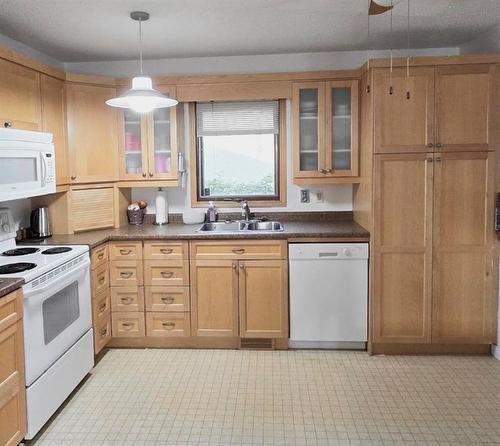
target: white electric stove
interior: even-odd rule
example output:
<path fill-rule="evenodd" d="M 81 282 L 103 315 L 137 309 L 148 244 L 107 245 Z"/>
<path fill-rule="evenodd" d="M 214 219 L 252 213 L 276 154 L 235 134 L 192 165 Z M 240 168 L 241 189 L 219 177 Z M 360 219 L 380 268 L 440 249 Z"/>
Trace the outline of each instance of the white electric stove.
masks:
<path fill-rule="evenodd" d="M 32 439 L 79 383 L 93 367 L 94 361 L 90 282 L 90 262 L 88 245 L 29 245 L 15 246 L 15 232 L 9 208 L 0 208 L 0 280 L 5 277 L 23 278 L 26 282 L 23 286 L 23 320 L 28 432 L 25 438 Z"/>

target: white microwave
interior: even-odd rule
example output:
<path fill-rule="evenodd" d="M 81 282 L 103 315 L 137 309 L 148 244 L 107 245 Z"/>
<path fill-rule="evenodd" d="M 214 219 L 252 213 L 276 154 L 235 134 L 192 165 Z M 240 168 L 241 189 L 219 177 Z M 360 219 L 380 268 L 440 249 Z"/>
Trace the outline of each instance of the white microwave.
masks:
<path fill-rule="evenodd" d="M 52 133 L 37 132 L 6 128 L 0 130 L 0 202 L 23 198 L 28 198 L 56 192 L 55 161 L 53 140 Z"/>

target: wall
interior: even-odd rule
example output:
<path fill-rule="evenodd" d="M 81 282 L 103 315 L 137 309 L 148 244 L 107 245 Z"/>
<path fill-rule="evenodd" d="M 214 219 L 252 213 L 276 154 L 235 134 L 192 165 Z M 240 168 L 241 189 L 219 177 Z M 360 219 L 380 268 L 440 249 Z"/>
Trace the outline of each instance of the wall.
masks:
<path fill-rule="evenodd" d="M 18 200 L 13 200 L 4 202 L 0 202 L 0 208 L 7 207 L 11 210 L 16 230 L 21 226 L 27 228 L 30 224 L 31 199 L 20 199 Z"/>
<path fill-rule="evenodd" d="M 500 52 L 500 23 L 486 32 L 481 34 L 476 38 L 460 47 L 460 54 L 479 53 L 489 53 Z"/>
<path fill-rule="evenodd" d="M 303 186 L 302 187 L 292 184 L 292 151 L 291 118 L 291 103 L 288 99 L 286 107 L 287 149 L 287 207 L 271 208 L 274 211 L 348 211 L 352 210 L 352 185 L 343 185 Z M 179 213 L 191 208 L 190 197 L 190 182 L 188 177 L 185 187 L 169 188 L 168 193 L 169 209 L 171 213 Z M 145 199 L 149 203 L 147 213 L 155 213 L 154 203 L 155 189 L 145 188 L 134 188 L 132 194 L 133 200 Z M 189 133 L 188 116 L 188 107 L 185 103 L 185 144 L 184 151 L 186 158 L 186 165 L 189 169 L 190 161 L 189 157 L 190 149 L 189 144 L 191 140 Z M 300 203 L 300 188 L 308 188 L 310 191 L 311 199 L 311 203 Z M 324 198 L 323 202 L 319 203 L 314 202 L 314 191 L 322 191 Z M 251 211 L 262 212 L 269 208 L 256 208 Z"/>
<path fill-rule="evenodd" d="M 150 75 L 186 75 L 251 73 L 268 72 L 310 71 L 334 69 L 347 69 L 358 68 L 366 62 L 367 56 L 367 51 L 330 52 L 237 56 L 219 57 L 206 57 L 148 60 L 144 60 L 144 71 Z M 66 71 L 87 74 L 94 74 L 121 77 L 131 77 L 137 74 L 138 66 L 137 60 L 129 60 L 127 61 L 64 63 Z M 459 55 L 459 48 L 432 48 L 430 49 L 417 49 L 411 50 L 411 56 Z M 370 58 L 389 57 L 389 51 L 385 50 L 369 51 Z M 406 56 L 406 50 L 394 50 L 394 57 Z"/>

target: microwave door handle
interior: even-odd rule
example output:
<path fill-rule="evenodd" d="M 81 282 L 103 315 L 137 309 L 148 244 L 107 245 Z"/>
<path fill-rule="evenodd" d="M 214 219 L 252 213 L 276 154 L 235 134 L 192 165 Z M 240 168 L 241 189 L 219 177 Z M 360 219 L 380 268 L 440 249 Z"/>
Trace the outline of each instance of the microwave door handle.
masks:
<path fill-rule="evenodd" d="M 41 185 L 43 187 L 47 186 L 46 185 L 47 170 L 47 166 L 44 153 L 40 153 L 40 163 L 42 172 Z"/>

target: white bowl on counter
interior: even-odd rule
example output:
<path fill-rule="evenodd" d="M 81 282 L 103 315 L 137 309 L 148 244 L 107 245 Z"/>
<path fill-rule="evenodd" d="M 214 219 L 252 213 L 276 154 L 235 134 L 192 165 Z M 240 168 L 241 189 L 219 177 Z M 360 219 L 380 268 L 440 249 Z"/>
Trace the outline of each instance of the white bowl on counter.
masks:
<path fill-rule="evenodd" d="M 184 225 L 185 224 L 199 224 L 204 222 L 205 220 L 205 210 L 201 209 L 200 210 L 196 209 L 192 209 L 194 210 L 184 211 L 182 215 Z"/>

